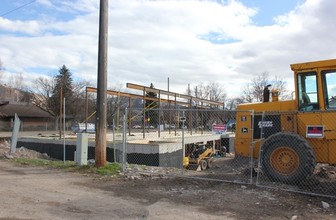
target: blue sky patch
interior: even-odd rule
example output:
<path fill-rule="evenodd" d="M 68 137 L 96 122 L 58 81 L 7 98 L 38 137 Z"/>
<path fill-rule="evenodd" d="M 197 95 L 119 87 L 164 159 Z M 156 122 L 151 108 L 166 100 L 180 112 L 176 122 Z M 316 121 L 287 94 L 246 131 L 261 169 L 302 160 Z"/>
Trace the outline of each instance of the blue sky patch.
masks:
<path fill-rule="evenodd" d="M 210 33 L 199 36 L 200 39 L 208 41 L 214 44 L 226 44 L 238 42 L 240 41 L 238 40 L 224 36 L 224 34 L 219 32 L 210 32 Z"/>
<path fill-rule="evenodd" d="M 44 73 L 46 75 L 53 76 L 58 74 L 58 70 L 59 68 L 54 69 L 56 68 L 40 67 L 33 67 L 29 68 L 26 68 L 26 71 L 29 72 Z"/>
<path fill-rule="evenodd" d="M 1 17 L 13 20 L 20 20 L 24 21 L 31 20 L 44 19 L 48 19 L 60 21 L 68 21 L 73 19 L 79 14 L 84 14 L 79 12 L 74 9 L 71 9 L 64 11 L 66 9 L 62 9 L 62 5 L 57 1 L 53 2 L 53 6 L 50 7 L 39 4 L 38 1 L 26 0 L 17 1 L 7 0 L 1 0 L 1 6 L 0 13 Z"/>
<path fill-rule="evenodd" d="M 303 3 L 305 1 L 303 0 L 280 0 L 276 1 L 268 0 L 240 0 L 240 3 L 241 2 L 248 7 L 258 8 L 258 13 L 254 16 L 251 18 L 255 24 L 259 26 L 270 25 L 274 24 L 274 18 L 280 15 L 282 15 L 286 14 L 292 10 L 294 10 L 298 5 Z"/>

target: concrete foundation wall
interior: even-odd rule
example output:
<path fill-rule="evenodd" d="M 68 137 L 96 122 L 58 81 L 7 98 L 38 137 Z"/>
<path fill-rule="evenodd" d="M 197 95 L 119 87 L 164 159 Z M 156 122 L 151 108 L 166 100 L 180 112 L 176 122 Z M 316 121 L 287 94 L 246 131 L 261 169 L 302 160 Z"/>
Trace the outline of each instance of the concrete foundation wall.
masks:
<path fill-rule="evenodd" d="M 182 150 L 168 153 L 166 149 L 165 150 L 166 153 L 160 154 L 160 146 L 155 144 L 151 144 L 147 145 L 143 144 L 127 144 L 127 163 L 132 164 L 138 164 L 152 166 L 177 167 L 181 167 L 180 159 L 176 159 L 177 157 L 182 158 L 182 153 L 181 151 Z M 63 160 L 63 140 L 51 140 L 29 139 L 19 139 L 17 143 L 17 148 L 23 147 L 29 149 L 34 150 L 41 153 L 45 153 L 52 158 L 60 160 Z M 72 141 L 65 141 L 65 151 L 66 160 L 74 161 L 74 156 L 76 148 L 76 140 Z M 114 150 L 111 144 L 108 144 L 106 151 L 106 160 L 110 162 L 114 162 Z M 88 148 L 88 159 L 95 159 L 95 150 L 94 143 L 90 142 Z M 116 151 L 117 161 L 122 162 L 122 158 L 121 154 L 122 144 L 116 144 Z"/>
<path fill-rule="evenodd" d="M 157 141 L 144 141 L 127 143 L 126 153 L 127 151 L 127 163 L 132 164 L 138 164 L 152 166 L 171 167 L 175 167 L 179 168 L 182 167 L 182 149 L 181 138 L 174 138 L 170 139 Z M 41 153 L 45 153 L 51 157 L 59 160 L 63 160 L 63 140 L 35 139 L 18 139 L 17 148 L 24 147 Z M 222 144 L 231 150 L 231 143 L 232 145 L 231 137 L 218 135 L 204 135 L 206 136 L 192 137 L 185 138 L 185 144 L 195 143 L 201 141 L 217 141 L 221 140 Z M 74 161 L 74 156 L 76 149 L 76 140 L 65 142 L 66 156 L 66 160 Z M 106 151 L 106 160 L 110 162 L 114 162 L 114 150 L 112 143 L 108 143 Z M 88 142 L 88 160 L 95 159 L 95 142 Z M 115 143 L 117 162 L 122 163 L 122 151 L 123 147 L 122 143 Z"/>

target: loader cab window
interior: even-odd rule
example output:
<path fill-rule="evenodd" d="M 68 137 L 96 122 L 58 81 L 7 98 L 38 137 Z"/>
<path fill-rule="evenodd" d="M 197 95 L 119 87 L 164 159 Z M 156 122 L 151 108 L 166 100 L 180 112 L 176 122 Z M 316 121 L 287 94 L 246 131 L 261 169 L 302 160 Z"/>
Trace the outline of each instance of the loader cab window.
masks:
<path fill-rule="evenodd" d="M 317 76 L 316 72 L 305 72 L 303 73 L 299 73 L 298 76 L 298 95 L 299 111 L 309 111 L 318 110 L 319 108 L 317 91 Z"/>
<path fill-rule="evenodd" d="M 336 70 L 331 70 L 333 71 L 322 71 L 322 78 L 323 88 L 324 100 L 326 109 L 336 109 Z"/>

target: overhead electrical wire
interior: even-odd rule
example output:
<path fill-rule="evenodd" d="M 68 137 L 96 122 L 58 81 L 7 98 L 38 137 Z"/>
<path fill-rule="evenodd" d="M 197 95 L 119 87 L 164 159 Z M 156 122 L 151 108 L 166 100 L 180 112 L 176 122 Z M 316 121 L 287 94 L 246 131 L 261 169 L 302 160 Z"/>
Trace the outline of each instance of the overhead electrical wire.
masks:
<path fill-rule="evenodd" d="M 31 4 L 35 2 L 37 0 L 34 0 L 30 2 L 16 8 L 4 13 L 0 15 L 0 17 L 3 17 L 13 12 L 22 8 Z"/>

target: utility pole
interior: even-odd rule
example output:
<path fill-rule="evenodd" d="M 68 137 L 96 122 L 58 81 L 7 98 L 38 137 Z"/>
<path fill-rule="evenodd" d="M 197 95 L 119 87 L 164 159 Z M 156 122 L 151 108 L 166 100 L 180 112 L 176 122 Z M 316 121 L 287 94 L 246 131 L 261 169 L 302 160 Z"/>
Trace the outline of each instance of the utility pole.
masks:
<path fill-rule="evenodd" d="M 97 109 L 96 126 L 95 161 L 97 167 L 101 167 L 106 165 L 106 132 L 107 110 L 107 101 L 106 97 L 107 83 L 107 66 L 108 34 L 108 0 L 100 0 L 99 30 L 98 55 L 98 68 L 97 91 Z"/>

